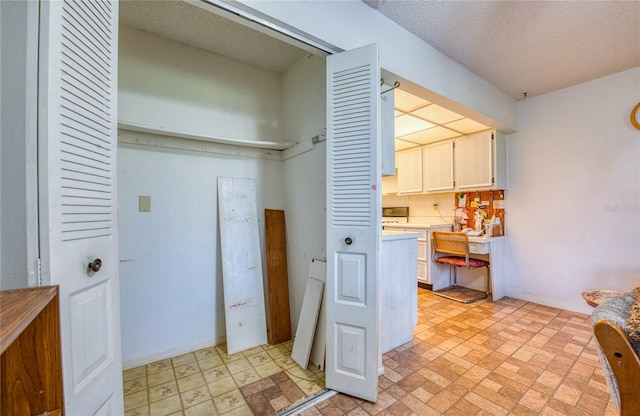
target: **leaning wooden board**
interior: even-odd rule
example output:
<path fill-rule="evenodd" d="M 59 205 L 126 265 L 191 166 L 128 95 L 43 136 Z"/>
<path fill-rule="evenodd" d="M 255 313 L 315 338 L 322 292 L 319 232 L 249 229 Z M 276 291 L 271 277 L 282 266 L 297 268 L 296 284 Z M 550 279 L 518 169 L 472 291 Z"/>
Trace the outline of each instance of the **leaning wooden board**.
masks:
<path fill-rule="evenodd" d="M 314 337 L 311 352 L 309 359 L 319 370 L 324 370 L 326 345 L 326 312 L 325 308 L 326 300 L 324 290 L 323 294 Z M 315 259 L 312 260 L 309 271 L 309 277 L 316 279 L 326 284 L 326 262 Z"/>
<path fill-rule="evenodd" d="M 286 250 L 285 219 L 284 211 L 265 209 L 265 232 L 267 263 L 268 301 L 268 318 L 269 326 L 268 337 L 270 345 L 291 340 L 291 327 Z"/>
<path fill-rule="evenodd" d="M 291 358 L 304 369 L 307 369 L 317 322 L 318 314 L 320 309 L 324 287 L 324 283 L 309 276 L 308 279 L 295 337 L 291 355 Z"/>
<path fill-rule="evenodd" d="M 218 177 L 218 204 L 225 312 L 227 352 L 231 354 L 261 345 L 266 343 L 266 326 L 262 269 L 257 214 L 255 183 L 254 179 L 226 177 Z"/>

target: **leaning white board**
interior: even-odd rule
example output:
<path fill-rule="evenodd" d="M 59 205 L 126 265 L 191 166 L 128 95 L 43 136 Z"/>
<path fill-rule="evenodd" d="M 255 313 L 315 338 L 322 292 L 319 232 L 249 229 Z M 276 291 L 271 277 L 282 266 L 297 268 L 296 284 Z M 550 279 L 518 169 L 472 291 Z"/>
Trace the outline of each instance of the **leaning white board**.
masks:
<path fill-rule="evenodd" d="M 255 179 L 224 177 L 218 177 L 218 206 L 224 294 L 227 352 L 232 354 L 267 343 L 262 267 L 257 216 Z"/>
<path fill-rule="evenodd" d="M 314 335 L 324 287 L 324 283 L 316 279 L 309 277 L 308 279 L 299 320 L 298 323 L 292 351 L 291 358 L 304 369 L 307 369 L 310 354 Z"/>
<path fill-rule="evenodd" d="M 325 294 L 323 290 L 323 294 L 314 337 L 311 352 L 309 359 L 319 370 L 324 370 L 325 362 L 326 340 L 326 323 Z M 326 262 L 315 259 L 313 259 L 310 265 L 309 276 L 322 282 L 326 282 Z"/>

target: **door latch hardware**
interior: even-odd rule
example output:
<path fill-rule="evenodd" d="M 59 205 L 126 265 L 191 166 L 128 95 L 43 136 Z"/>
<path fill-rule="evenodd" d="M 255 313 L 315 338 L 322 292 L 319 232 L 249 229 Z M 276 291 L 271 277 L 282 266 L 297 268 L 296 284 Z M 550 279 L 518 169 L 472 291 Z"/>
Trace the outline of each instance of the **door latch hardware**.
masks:
<path fill-rule="evenodd" d="M 88 264 L 87 271 L 87 275 L 91 276 L 96 273 L 99 272 L 102 266 L 102 262 L 101 259 L 97 258 L 92 261 L 92 262 Z"/>

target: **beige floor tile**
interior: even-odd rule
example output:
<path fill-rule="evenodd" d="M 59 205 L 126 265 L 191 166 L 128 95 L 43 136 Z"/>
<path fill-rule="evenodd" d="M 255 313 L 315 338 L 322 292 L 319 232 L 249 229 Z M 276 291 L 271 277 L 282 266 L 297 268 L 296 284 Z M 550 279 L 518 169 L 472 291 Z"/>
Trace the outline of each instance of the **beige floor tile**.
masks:
<path fill-rule="evenodd" d="M 172 362 L 174 367 L 175 367 L 187 364 L 196 361 L 196 358 L 194 353 L 190 352 L 190 353 L 183 354 L 179 356 L 175 357 L 172 358 Z"/>
<path fill-rule="evenodd" d="M 219 357 L 219 355 L 215 347 L 208 347 L 196 351 L 194 352 L 195 356 L 198 361 L 211 358 L 214 357 Z"/>
<path fill-rule="evenodd" d="M 171 359 L 166 359 L 164 360 L 158 361 L 151 363 L 147 365 L 147 374 L 148 376 L 162 371 L 168 370 L 173 368 L 171 363 Z"/>
<path fill-rule="evenodd" d="M 230 392 L 239 388 L 231 376 L 219 379 L 212 383 L 207 384 L 210 393 L 213 398 L 215 398 L 219 396 Z"/>
<path fill-rule="evenodd" d="M 132 379 L 123 382 L 123 391 L 125 395 L 133 393 L 144 390 L 148 389 L 147 383 L 147 379 L 146 375 L 140 378 Z"/>
<path fill-rule="evenodd" d="M 229 371 L 232 375 L 235 374 L 239 373 L 248 369 L 252 367 L 250 361 L 245 358 L 240 358 L 240 359 L 225 363 Z"/>
<path fill-rule="evenodd" d="M 184 365 L 178 366 L 173 369 L 177 379 L 181 378 L 195 374 L 197 374 L 201 372 L 200 368 L 195 361 Z"/>
<path fill-rule="evenodd" d="M 248 356 L 247 357 L 252 366 L 256 367 L 257 366 L 265 364 L 269 362 L 272 362 L 272 358 L 266 351 L 262 350 L 261 351 L 252 355 Z"/>
<path fill-rule="evenodd" d="M 182 412 L 182 406 L 179 395 L 175 395 L 152 403 L 150 405 L 150 415 L 157 416 L 164 416 L 171 415 L 177 412 Z"/>
<path fill-rule="evenodd" d="M 224 363 L 221 357 L 217 355 L 206 358 L 205 358 L 198 360 L 198 364 L 201 370 L 206 370 L 210 368 L 217 367 L 224 364 Z"/>
<path fill-rule="evenodd" d="M 204 385 L 193 389 L 189 390 L 182 393 L 180 395 L 184 409 L 205 401 L 210 401 L 212 398 L 206 385 Z"/>
<path fill-rule="evenodd" d="M 175 381 L 175 375 L 173 369 L 161 371 L 148 376 L 147 381 L 149 388 L 153 387 L 158 385 L 167 383 L 171 381 Z"/>
<path fill-rule="evenodd" d="M 253 413 L 249 406 L 247 404 L 243 404 L 221 415 L 226 416 L 245 416 L 252 415 Z"/>
<path fill-rule="evenodd" d="M 245 357 L 249 357 L 250 356 L 264 351 L 265 350 L 261 347 L 263 346 L 258 346 L 242 351 L 242 353 Z"/>
<path fill-rule="evenodd" d="M 273 375 L 284 370 L 272 361 L 267 362 L 267 363 L 260 365 L 254 367 L 255 370 L 261 378 L 265 378 Z"/>
<path fill-rule="evenodd" d="M 147 374 L 146 366 L 139 366 L 141 367 L 137 367 L 123 371 L 123 381 L 128 381 L 134 379 L 135 379 L 146 376 Z"/>
<path fill-rule="evenodd" d="M 219 413 L 224 414 L 234 409 L 247 404 L 239 390 L 233 391 L 225 394 L 214 398 L 214 403 Z"/>
<path fill-rule="evenodd" d="M 180 392 L 184 392 L 200 386 L 204 386 L 206 384 L 203 376 L 200 372 L 196 374 L 191 375 L 178 379 L 177 381 Z"/>
<path fill-rule="evenodd" d="M 291 359 L 290 355 L 286 354 L 274 358 L 274 362 L 282 368 L 285 369 L 289 369 L 298 366 L 296 362 Z"/>
<path fill-rule="evenodd" d="M 207 383 L 211 383 L 223 378 L 228 377 L 231 375 L 225 365 L 220 366 L 216 367 L 205 370 L 202 373 Z"/>
<path fill-rule="evenodd" d="M 249 384 L 254 382 L 260 380 L 260 377 L 256 371 L 252 368 L 245 370 L 235 374 L 232 374 L 232 376 L 238 386 L 242 387 Z"/>
<path fill-rule="evenodd" d="M 219 415 L 212 400 L 209 400 L 185 409 L 184 412 L 185 416 L 215 416 Z"/>
<path fill-rule="evenodd" d="M 167 383 L 156 386 L 149 389 L 149 401 L 153 402 L 164 399 L 171 396 L 178 395 L 178 389 L 177 385 L 175 381 L 172 381 Z"/>
<path fill-rule="evenodd" d="M 126 411 L 148 405 L 149 402 L 148 397 L 148 391 L 142 391 L 130 394 L 124 396 L 124 407 Z"/>
<path fill-rule="evenodd" d="M 306 396 L 310 396 L 314 394 L 319 392 L 324 389 L 323 385 L 319 384 L 319 381 L 302 380 L 298 381 L 295 381 L 295 384 L 303 391 Z"/>
<path fill-rule="evenodd" d="M 150 406 L 146 405 L 135 409 L 125 411 L 125 416 L 150 416 L 149 413 L 149 407 Z"/>

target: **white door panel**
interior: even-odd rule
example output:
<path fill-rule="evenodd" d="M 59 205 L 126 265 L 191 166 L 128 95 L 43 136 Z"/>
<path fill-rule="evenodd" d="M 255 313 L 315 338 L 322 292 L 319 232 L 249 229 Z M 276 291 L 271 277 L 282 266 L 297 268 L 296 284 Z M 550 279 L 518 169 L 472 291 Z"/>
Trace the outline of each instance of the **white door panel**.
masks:
<path fill-rule="evenodd" d="M 38 141 L 39 153 L 40 241 L 44 284 L 60 285 L 60 304 L 65 404 L 65 413 L 69 415 L 123 414 L 120 333 L 117 236 L 116 167 L 117 141 L 117 1 L 43 1 L 41 9 L 38 106 L 39 110 Z M 92 272 L 88 265 L 98 259 L 102 265 Z"/>
<path fill-rule="evenodd" d="M 327 347 L 326 382 L 327 387 L 371 401 L 377 400 L 378 354 L 377 301 L 379 262 L 381 190 L 379 184 L 381 178 L 379 161 L 380 147 L 380 78 L 377 45 L 370 45 L 361 48 L 329 56 L 327 60 L 327 281 L 326 289 L 327 315 Z"/>

